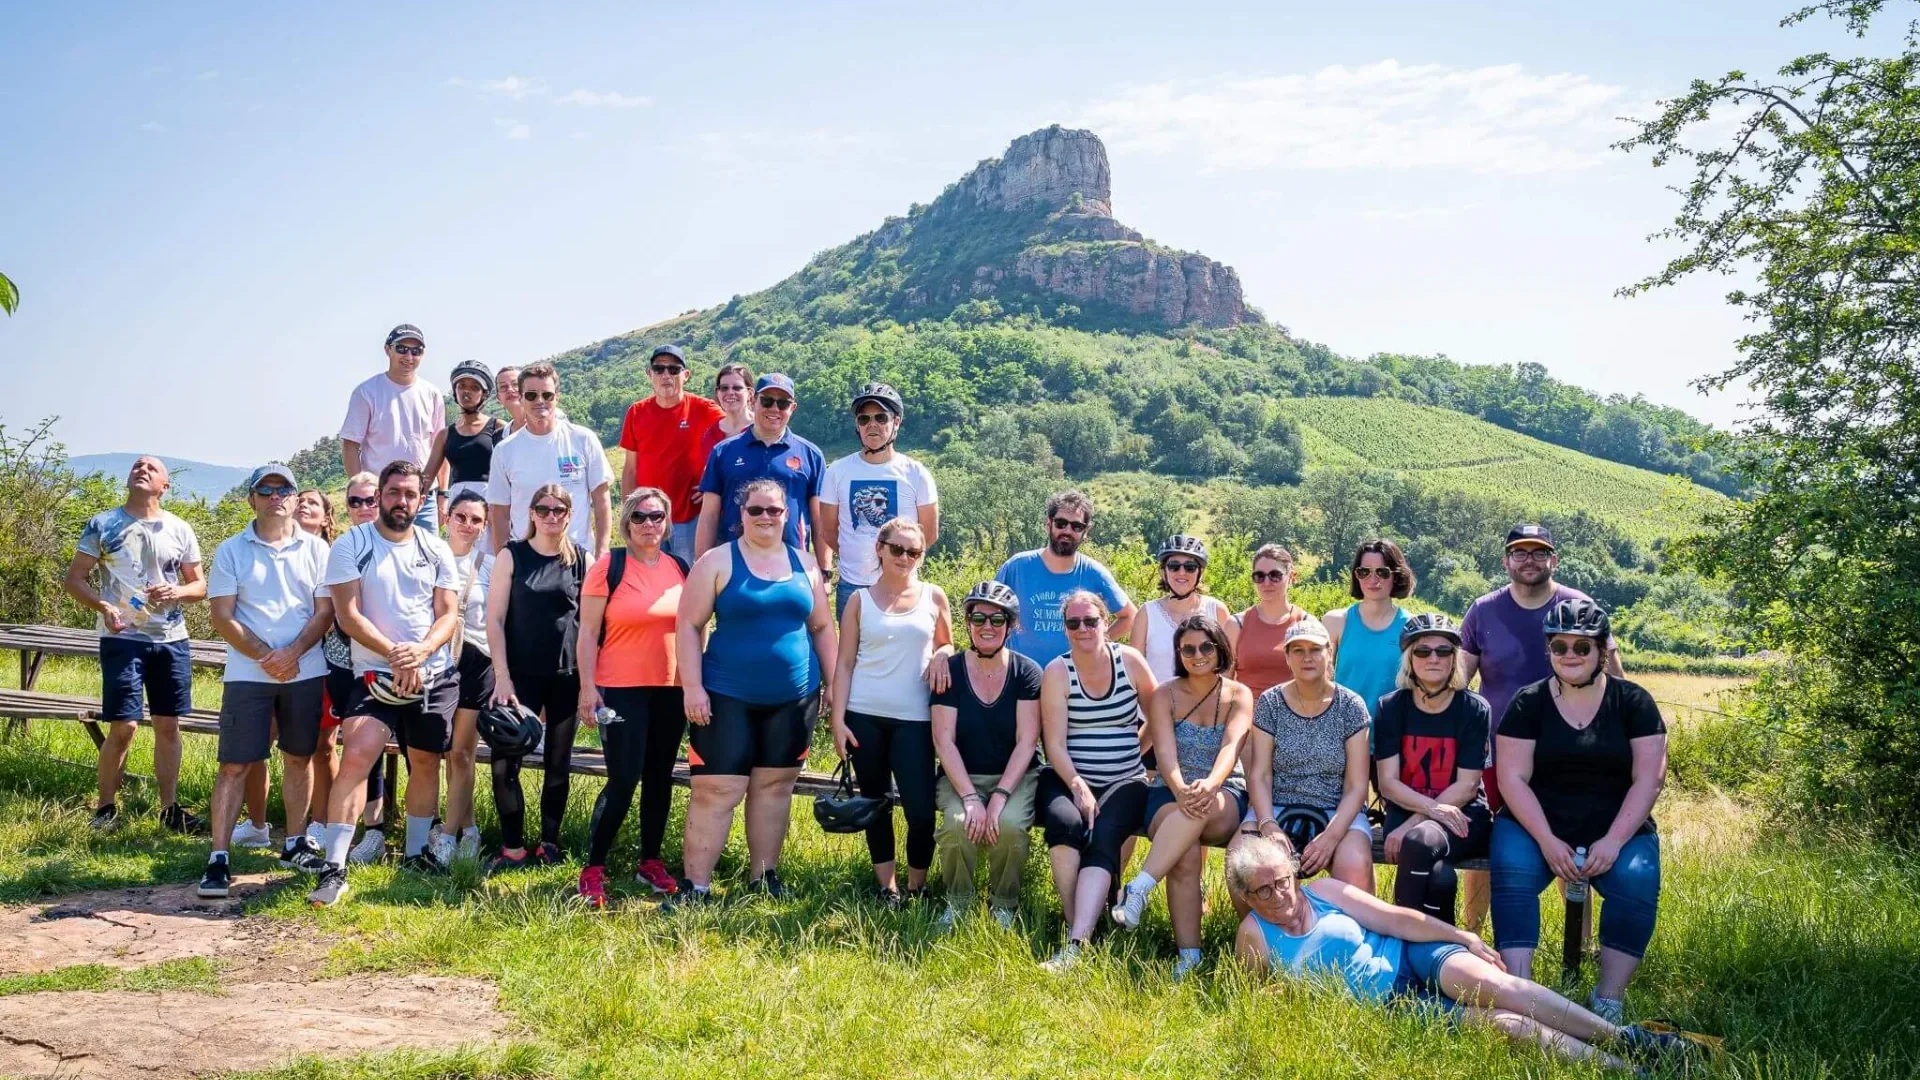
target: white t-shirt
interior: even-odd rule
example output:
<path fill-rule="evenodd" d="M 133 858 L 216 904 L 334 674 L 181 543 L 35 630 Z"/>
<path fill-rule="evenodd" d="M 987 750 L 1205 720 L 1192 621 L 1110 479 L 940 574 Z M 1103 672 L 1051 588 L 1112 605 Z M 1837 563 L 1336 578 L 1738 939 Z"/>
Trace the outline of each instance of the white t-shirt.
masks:
<path fill-rule="evenodd" d="M 295 528 L 292 538 L 276 546 L 261 539 L 251 521 L 241 532 L 218 545 L 208 578 L 208 598 L 235 597 L 234 620 L 271 648 L 282 648 L 294 642 L 314 614 L 317 598 L 330 595 L 324 582 L 330 547 L 322 538 Z M 228 644 L 224 682 L 276 682 L 259 664 Z M 318 641 L 301 656 L 297 680 L 325 676 L 327 667 L 324 651 Z"/>
<path fill-rule="evenodd" d="M 391 380 L 384 371 L 359 384 L 350 395 L 346 416 L 337 437 L 360 444 L 362 470 L 378 475 L 384 467 L 395 460 L 407 460 L 424 468 L 437 434 L 446 428 L 446 406 L 442 390 L 418 377 L 411 385 L 403 386 Z"/>
<path fill-rule="evenodd" d="M 124 640 L 168 642 L 187 639 L 188 632 L 181 605 L 148 606 L 145 591 L 154 584 L 180 584 L 182 568 L 203 562 L 196 536 L 186 521 L 163 509 L 152 519 L 135 518 L 120 506 L 93 515 L 86 523 L 77 542 L 77 551 L 97 559 L 101 598 L 119 609 L 130 625 L 118 635 L 108 633 L 103 615 L 95 618 L 100 637 L 117 637 Z"/>
<path fill-rule="evenodd" d="M 483 547 L 484 534 L 465 557 L 455 556 L 459 582 L 456 591 L 466 598 L 462 627 L 462 640 L 484 654 L 488 652 L 486 633 L 486 612 L 493 558 Z"/>
<path fill-rule="evenodd" d="M 933 475 L 922 463 L 896 451 L 888 462 L 877 464 L 867 462 L 856 453 L 833 462 L 825 472 L 820 501 L 839 508 L 837 542 L 841 581 L 864 587 L 877 581 L 880 570 L 875 546 L 880 526 L 895 516 L 917 521 L 918 508 L 937 504 L 938 498 Z"/>
<path fill-rule="evenodd" d="M 568 491 L 573 501 L 569 534 L 580 548 L 592 551 L 591 491 L 609 482 L 610 469 L 606 454 L 594 433 L 585 427 L 560 420 L 546 436 L 535 435 L 525 427 L 495 445 L 487 485 L 487 503 L 510 508 L 510 534 L 507 541 L 526 537 L 533 491 L 549 483 L 558 483 Z"/>
<path fill-rule="evenodd" d="M 394 544 L 379 533 L 377 523 L 371 522 L 350 528 L 331 549 L 324 583 L 331 587 L 350 582 L 360 582 L 359 611 L 391 642 L 423 642 L 434 622 L 434 595 L 437 588 L 457 591 L 460 583 L 453 555 L 440 538 L 416 526 L 406 540 Z M 367 648 L 356 640 L 351 643 L 352 670 L 356 676 L 371 671 L 392 672 L 386 657 Z M 430 656 L 422 666 L 422 675 L 430 677 L 448 669 L 455 662 L 450 642 Z"/>

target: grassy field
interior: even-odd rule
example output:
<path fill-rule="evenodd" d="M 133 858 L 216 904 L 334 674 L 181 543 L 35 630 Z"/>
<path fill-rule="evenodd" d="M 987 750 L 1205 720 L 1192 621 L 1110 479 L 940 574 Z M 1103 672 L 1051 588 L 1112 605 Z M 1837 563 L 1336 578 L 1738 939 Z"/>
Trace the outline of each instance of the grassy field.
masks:
<path fill-rule="evenodd" d="M 1168 982 L 1173 943 L 1158 900 L 1143 931 L 1102 943 L 1083 970 L 1052 980 L 1034 967 L 1058 941 L 1059 917 L 1037 853 L 1031 865 L 1023 923 L 1010 933 L 979 917 L 941 938 L 930 906 L 890 913 L 871 901 L 862 842 L 820 834 L 800 806 L 785 868 L 797 895 L 784 903 L 740 900 L 709 911 L 665 915 L 616 874 L 616 910 L 593 915 L 570 900 L 574 866 L 485 881 L 469 868 L 444 881 L 426 881 L 380 867 L 356 872 L 354 899 L 335 911 L 311 912 L 299 887 L 271 892 L 256 908 L 294 932 L 332 943 L 327 972 L 458 973 L 494 979 L 522 1042 L 464 1056 L 395 1055 L 354 1062 L 303 1062 L 274 1075 L 309 1077 L 522 1075 L 623 1076 L 977 1076 L 1253 1075 L 1459 1077 L 1593 1075 L 1412 1014 L 1364 1009 L 1323 988 L 1255 985 L 1227 966 L 1177 987 Z M 1920 1003 L 1920 919 L 1914 861 L 1843 835 L 1774 832 L 1738 801 L 1700 791 L 1671 791 L 1660 808 L 1668 869 L 1660 928 L 1629 1010 L 1727 1037 L 1732 1053 L 1721 1074 L 1739 1077 L 1908 1077 L 1920 1070 L 1913 1020 Z M 87 831 L 92 747 L 74 726 L 44 722 L 0 747 L 0 901 L 17 903 L 85 888 L 193 880 L 204 857 L 204 842 L 163 834 L 148 817 L 150 793 L 137 789 L 126 800 L 135 822 L 108 838 Z M 0 993 L 111 987 L 218 991 L 218 966 L 189 963 L 128 975 L 87 968 L 0 982 Z M 1727 681 L 1665 676 L 1649 680 L 1682 733 L 1716 710 Z M 203 806 L 212 776 L 211 740 L 192 738 L 183 783 L 184 797 Z M 1209 953 L 1225 951 L 1233 927 L 1214 860 L 1205 933 Z M 594 785 L 577 779 L 565 844 L 581 852 Z M 719 870 L 721 887 L 738 886 L 745 855 L 738 837 Z M 87 689 L 78 664 L 51 670 L 49 688 Z M 1548 895 L 1547 948 L 1556 952 L 1557 902 Z M 137 742 L 132 768 L 150 772 L 149 743 Z M 268 859 L 243 853 L 236 870 L 267 870 Z M 616 867 L 632 866 L 631 836 L 615 854 Z M 677 813 L 666 857 L 677 862 Z"/>

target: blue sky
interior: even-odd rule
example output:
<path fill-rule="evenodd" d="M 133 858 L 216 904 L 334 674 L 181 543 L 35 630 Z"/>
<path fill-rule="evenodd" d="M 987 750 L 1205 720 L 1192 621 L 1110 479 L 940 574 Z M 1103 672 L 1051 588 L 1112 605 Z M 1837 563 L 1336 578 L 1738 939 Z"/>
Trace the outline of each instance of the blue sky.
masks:
<path fill-rule="evenodd" d="M 1657 266 L 1662 250 L 1643 239 L 1673 214 L 1672 176 L 1606 149 L 1621 115 L 1647 115 L 1651 101 L 1733 66 L 1762 71 L 1814 47 L 1858 48 L 1826 26 L 1780 30 L 1773 5 L 1745 2 L 1566 4 L 978 4 L 578 5 L 12 5 L 0 43 L 0 266 L 22 287 L 22 310 L 0 324 L 0 357 L 13 387 L 0 421 L 16 429 L 48 414 L 73 452 L 144 450 L 231 464 L 289 453 L 336 429 L 349 387 L 381 366 L 382 334 L 400 320 L 424 327 L 435 381 L 460 359 L 521 363 L 770 285 L 810 257 L 931 196 L 1017 135 L 1054 122 L 1094 128 L 1111 150 L 1116 217 L 1161 242 L 1203 252 L 1238 268 L 1250 301 L 1297 334 L 1347 352 L 1442 352 L 1465 362 L 1541 361 L 1558 376 L 1604 392 L 1642 393 L 1724 424 L 1739 417 L 1738 395 L 1700 398 L 1688 380 L 1726 367 L 1742 324 L 1720 304 L 1723 280 L 1625 301 L 1611 291 Z"/>

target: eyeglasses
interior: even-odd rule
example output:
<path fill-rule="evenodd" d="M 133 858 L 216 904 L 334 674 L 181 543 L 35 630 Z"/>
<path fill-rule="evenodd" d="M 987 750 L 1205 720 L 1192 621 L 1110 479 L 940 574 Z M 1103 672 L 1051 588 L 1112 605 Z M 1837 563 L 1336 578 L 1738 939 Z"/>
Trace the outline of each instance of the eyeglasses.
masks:
<path fill-rule="evenodd" d="M 1103 625 L 1103 620 L 1098 617 L 1068 617 L 1063 620 L 1065 628 L 1070 631 L 1074 631 L 1086 629 L 1092 629 Z"/>
<path fill-rule="evenodd" d="M 890 542 L 883 542 L 884 546 L 896 557 L 903 557 L 918 560 L 924 553 L 924 549 L 908 547 Z"/>
<path fill-rule="evenodd" d="M 628 522 L 635 525 L 646 524 L 657 524 L 663 522 L 668 516 L 665 511 L 652 511 L 636 510 L 628 515 Z"/>
<path fill-rule="evenodd" d="M 788 509 L 784 506 L 776 505 L 772 506 L 762 505 L 749 505 L 742 508 L 748 516 L 757 518 L 764 516 L 780 517 L 784 515 Z"/>
<path fill-rule="evenodd" d="M 376 506 L 378 502 L 377 496 L 356 497 L 348 496 L 346 500 L 347 504 L 350 508 L 364 508 Z"/>
<path fill-rule="evenodd" d="M 890 418 L 890 414 L 883 412 L 878 413 L 865 413 L 857 414 L 855 418 L 857 426 L 866 427 L 885 423 Z"/>
<path fill-rule="evenodd" d="M 1283 583 L 1291 572 L 1291 566 L 1287 565 L 1283 569 L 1270 571 L 1255 570 L 1251 572 L 1251 579 L 1257 585 L 1271 582 L 1276 584 Z"/>
<path fill-rule="evenodd" d="M 761 408 L 777 410 L 782 412 L 790 410 L 794 404 L 794 400 L 788 397 L 769 395 L 760 395 L 757 402 Z"/>
<path fill-rule="evenodd" d="M 558 391 L 521 391 L 521 397 L 527 402 L 549 402 L 557 399 Z"/>
<path fill-rule="evenodd" d="M 1201 656 L 1214 656 L 1217 652 L 1216 645 L 1211 641 L 1203 641 L 1196 644 L 1182 644 L 1179 648 L 1180 655 L 1185 658 L 1192 659 Z"/>
<path fill-rule="evenodd" d="M 538 504 L 530 507 L 531 513 L 544 518 L 555 518 L 563 516 L 569 512 L 569 508 L 561 505 L 547 504 Z"/>
<path fill-rule="evenodd" d="M 1551 654 L 1557 657 L 1565 656 L 1570 650 L 1575 657 L 1582 658 L 1590 656 L 1594 650 L 1594 646 L 1590 641 L 1584 640 L 1577 641 L 1571 644 L 1563 641 L 1556 640 L 1549 642 L 1548 647 Z"/>
<path fill-rule="evenodd" d="M 267 485 L 263 484 L 252 489 L 252 494 L 259 497 L 268 498 L 278 497 L 282 498 L 294 495 L 298 489 L 290 485 Z"/>
<path fill-rule="evenodd" d="M 477 529 L 484 526 L 486 522 L 484 518 L 477 515 L 463 514 L 451 514 L 449 520 L 454 524 Z"/>
<path fill-rule="evenodd" d="M 967 622 L 973 626 L 991 626 L 997 628 L 1004 627 L 1011 622 L 1011 617 L 1003 612 L 970 612 L 967 616 Z"/>
<path fill-rule="evenodd" d="M 1552 549 L 1538 548 L 1526 548 L 1522 549 L 1510 549 L 1507 553 L 1507 558 L 1520 562 L 1546 563 L 1554 557 L 1555 553 Z"/>
<path fill-rule="evenodd" d="M 1198 573 L 1202 567 L 1198 562 L 1181 560 L 1168 560 L 1162 564 L 1164 570 L 1171 573 Z"/>
<path fill-rule="evenodd" d="M 414 357 L 418 357 L 424 353 L 424 346 L 393 345 L 392 347 L 395 352 L 400 354 Z"/>
<path fill-rule="evenodd" d="M 1452 644 L 1432 647 L 1420 646 L 1411 650 L 1413 657 L 1420 659 L 1426 659 L 1437 655 L 1444 659 L 1452 658 L 1457 651 Z"/>
<path fill-rule="evenodd" d="M 1395 572 L 1391 567 L 1357 567 L 1352 570 L 1356 580 L 1364 580 L 1371 576 L 1383 581 L 1389 581 L 1395 577 Z"/>
<path fill-rule="evenodd" d="M 676 365 L 652 364 L 650 367 L 653 374 L 662 375 L 678 375 L 682 373 L 686 370 L 684 366 Z"/>
<path fill-rule="evenodd" d="M 1052 520 L 1052 527 L 1057 530 L 1070 530 L 1077 533 L 1085 533 L 1091 524 L 1087 521 L 1081 521 L 1055 516 Z"/>
<path fill-rule="evenodd" d="M 1272 900 L 1276 894 L 1280 884 L 1279 880 L 1259 886 L 1254 887 L 1246 891 L 1250 897 L 1264 902 Z"/>

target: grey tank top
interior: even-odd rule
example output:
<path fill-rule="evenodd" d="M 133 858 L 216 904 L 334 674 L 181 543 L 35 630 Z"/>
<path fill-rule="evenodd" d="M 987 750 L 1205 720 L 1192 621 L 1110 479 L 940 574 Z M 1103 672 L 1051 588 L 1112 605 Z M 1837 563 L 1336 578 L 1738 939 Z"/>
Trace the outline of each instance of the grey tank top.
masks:
<path fill-rule="evenodd" d="M 1225 729 L 1224 723 L 1198 724 L 1186 719 L 1174 721 L 1174 732 L 1178 764 L 1183 777 L 1189 784 L 1212 773 L 1224 741 Z M 1246 789 L 1242 765 L 1237 761 L 1224 787 L 1237 791 Z M 1164 782 L 1155 774 L 1155 786 L 1164 786 Z M 1198 711 L 1202 713 L 1208 712 L 1208 704 L 1202 704 Z"/>

